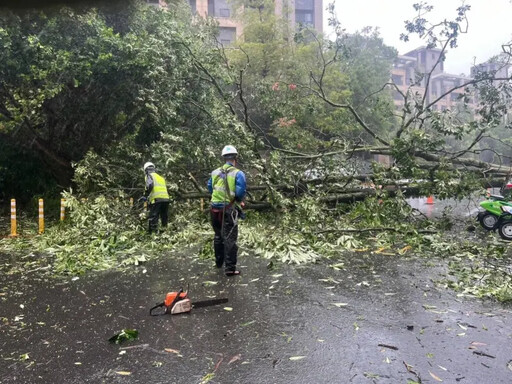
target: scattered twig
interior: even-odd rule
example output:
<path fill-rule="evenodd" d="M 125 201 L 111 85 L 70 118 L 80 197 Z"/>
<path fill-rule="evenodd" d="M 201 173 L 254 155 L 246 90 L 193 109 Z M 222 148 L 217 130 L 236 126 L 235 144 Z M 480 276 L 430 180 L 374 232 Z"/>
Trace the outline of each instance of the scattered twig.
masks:
<path fill-rule="evenodd" d="M 31 273 L 37 271 L 50 269 L 51 267 L 51 265 L 49 265 L 47 266 L 38 268 L 27 271 L 25 272 L 27 273 Z"/>
<path fill-rule="evenodd" d="M 202 193 L 205 193 L 205 189 L 201 187 L 195 178 L 192 174 L 193 173 L 188 173 L 190 179 L 197 190 Z"/>
<path fill-rule="evenodd" d="M 473 355 L 474 354 L 485 357 L 493 358 L 493 359 L 497 357 L 490 355 L 483 352 L 477 351 L 473 351 Z"/>
<path fill-rule="evenodd" d="M 412 230 L 404 231 L 400 231 L 399 229 L 392 227 L 376 227 L 374 228 L 352 229 L 334 229 L 324 230 L 313 233 L 307 233 L 310 234 L 314 234 L 316 235 L 328 233 L 354 233 L 377 232 L 383 232 L 387 231 L 408 234 L 414 233 L 427 234 L 435 234 L 439 232 L 430 230 L 410 231 Z"/>
<path fill-rule="evenodd" d="M 412 369 L 414 367 L 408 364 L 404 361 L 403 362 L 408 372 L 414 374 L 416 377 L 418 383 L 421 384 L 422 384 L 422 380 L 419 374 Z"/>
<path fill-rule="evenodd" d="M 382 347 L 394 350 L 398 350 L 399 348 L 395 346 L 384 344 L 378 344 L 379 347 Z"/>
<path fill-rule="evenodd" d="M 221 356 L 219 360 L 216 364 L 214 369 L 213 372 L 216 372 L 219 367 L 221 364 L 223 360 L 223 356 L 221 353 Z"/>
<path fill-rule="evenodd" d="M 139 344 L 141 345 L 137 345 L 125 347 L 121 347 L 120 350 L 137 349 L 145 349 L 149 347 L 149 344 Z"/>
<path fill-rule="evenodd" d="M 332 325 L 334 327 L 343 331 L 344 329 L 332 323 L 329 324 Z"/>

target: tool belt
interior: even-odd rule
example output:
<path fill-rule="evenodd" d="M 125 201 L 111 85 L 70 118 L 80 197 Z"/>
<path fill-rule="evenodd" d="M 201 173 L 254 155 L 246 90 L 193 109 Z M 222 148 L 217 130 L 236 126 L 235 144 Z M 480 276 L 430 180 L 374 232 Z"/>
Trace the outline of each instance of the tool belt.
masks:
<path fill-rule="evenodd" d="M 216 208 L 212 207 L 210 208 L 211 212 L 216 213 L 221 213 L 233 208 L 233 203 L 229 203 L 229 204 L 222 208 Z"/>

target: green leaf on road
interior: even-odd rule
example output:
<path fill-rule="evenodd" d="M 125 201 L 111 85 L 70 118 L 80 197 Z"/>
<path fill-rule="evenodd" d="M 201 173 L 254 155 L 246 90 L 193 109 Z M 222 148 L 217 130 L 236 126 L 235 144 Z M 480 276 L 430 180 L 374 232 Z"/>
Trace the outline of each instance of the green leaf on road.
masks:
<path fill-rule="evenodd" d="M 138 336 L 138 331 L 133 329 L 123 329 L 121 332 L 113 336 L 108 340 L 111 342 L 117 344 L 119 344 L 125 341 L 131 341 L 137 338 Z"/>

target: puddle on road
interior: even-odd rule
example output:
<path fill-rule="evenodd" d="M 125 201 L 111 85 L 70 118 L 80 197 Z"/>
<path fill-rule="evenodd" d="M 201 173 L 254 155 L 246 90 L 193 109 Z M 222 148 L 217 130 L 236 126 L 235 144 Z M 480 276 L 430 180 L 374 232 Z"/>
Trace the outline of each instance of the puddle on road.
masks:
<path fill-rule="evenodd" d="M 419 211 L 429 218 L 441 217 L 445 209 L 449 209 L 452 216 L 456 218 L 461 217 L 476 217 L 477 211 L 478 213 L 479 202 L 484 200 L 484 198 L 480 196 L 476 196 L 470 199 L 464 199 L 460 201 L 452 199 L 441 200 L 434 197 L 433 200 L 433 204 L 427 204 L 427 197 L 419 198 L 408 198 L 407 201 L 411 206 L 413 208 Z"/>

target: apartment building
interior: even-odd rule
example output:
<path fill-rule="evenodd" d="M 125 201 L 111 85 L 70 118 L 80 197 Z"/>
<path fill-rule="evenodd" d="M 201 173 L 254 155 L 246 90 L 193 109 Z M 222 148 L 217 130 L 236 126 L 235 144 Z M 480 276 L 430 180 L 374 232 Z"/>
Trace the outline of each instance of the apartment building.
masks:
<path fill-rule="evenodd" d="M 492 73 L 497 78 L 510 78 L 512 74 L 511 66 L 509 64 L 505 64 L 499 61 L 506 61 L 506 57 L 496 60 L 490 60 L 486 62 L 476 65 L 471 68 L 471 76 L 474 77 L 476 76 L 478 72 L 483 72 Z"/>
<path fill-rule="evenodd" d="M 210 16 L 215 18 L 219 23 L 219 41 L 224 45 L 232 44 L 236 39 L 242 37 L 243 33 L 243 26 L 236 16 L 239 10 L 233 9 L 231 0 L 188 0 L 192 12 L 204 17 Z M 275 10 L 276 14 L 290 19 L 290 23 L 293 28 L 299 28 L 305 26 L 313 28 L 319 32 L 323 32 L 323 0 L 275 0 Z"/>
<path fill-rule="evenodd" d="M 301 26 L 305 26 L 313 28 L 321 34 L 323 31 L 323 0 L 292 0 L 287 3 L 289 9 L 291 22 L 292 26 L 296 28 Z M 282 3 L 288 0 L 280 0 L 275 3 Z"/>
<path fill-rule="evenodd" d="M 469 77 L 463 74 L 457 75 L 444 72 L 444 65 L 443 60 L 438 62 L 442 50 L 435 48 L 420 47 L 402 55 L 397 56 L 391 74 L 391 80 L 403 94 L 409 90 L 423 96 L 427 86 L 427 74 L 432 72 L 425 99 L 427 104 L 434 103 L 432 110 L 443 110 L 450 109 L 456 106 L 466 91 L 466 87 L 456 88 L 471 81 L 478 73 L 485 72 L 493 74 L 496 78 L 509 79 L 512 75 L 511 65 L 503 64 L 507 60 L 491 60 L 471 67 Z M 404 102 L 403 97 L 395 90 L 393 94 L 394 103 L 397 108 L 403 107 Z M 470 95 L 470 107 L 478 102 L 478 94 Z"/>
<path fill-rule="evenodd" d="M 441 50 L 436 48 L 419 47 L 403 55 L 399 55 L 395 61 L 391 75 L 393 83 L 404 93 L 409 89 L 413 92 L 423 96 L 428 84 L 425 100 L 427 104 L 434 102 L 432 109 L 437 110 L 444 110 L 454 107 L 459 101 L 465 90 L 461 88 L 449 92 L 450 90 L 463 84 L 471 80 L 471 77 L 463 75 L 455 75 L 444 72 L 444 63 L 442 58 L 440 61 Z M 403 98 L 396 90 L 393 94 L 394 103 L 397 108 L 403 106 L 404 102 Z M 430 80 L 427 85 L 427 76 L 430 72 Z"/>

